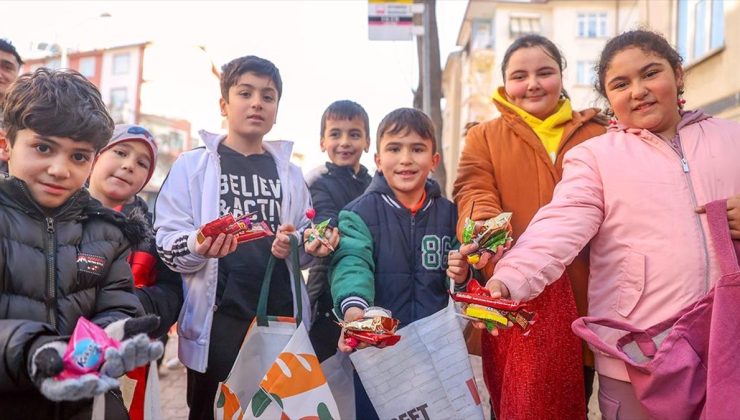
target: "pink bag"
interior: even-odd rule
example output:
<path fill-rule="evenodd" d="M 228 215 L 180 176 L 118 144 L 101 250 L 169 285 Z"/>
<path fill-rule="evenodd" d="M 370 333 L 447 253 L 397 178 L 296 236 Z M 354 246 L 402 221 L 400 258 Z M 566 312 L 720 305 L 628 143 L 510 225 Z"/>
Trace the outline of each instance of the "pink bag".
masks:
<path fill-rule="evenodd" d="M 657 419 L 727 419 L 740 417 L 740 358 L 737 353 L 740 348 L 740 270 L 737 253 L 729 234 L 726 200 L 719 200 L 706 205 L 711 237 L 720 265 L 722 276 L 711 291 L 699 300 L 670 318 L 643 331 L 627 323 L 607 318 L 585 317 L 577 319 L 572 325 L 573 332 L 595 348 L 625 362 L 630 379 L 638 398 L 649 415 Z M 607 344 L 589 328 L 589 323 L 629 332 L 618 340 L 616 346 Z"/>

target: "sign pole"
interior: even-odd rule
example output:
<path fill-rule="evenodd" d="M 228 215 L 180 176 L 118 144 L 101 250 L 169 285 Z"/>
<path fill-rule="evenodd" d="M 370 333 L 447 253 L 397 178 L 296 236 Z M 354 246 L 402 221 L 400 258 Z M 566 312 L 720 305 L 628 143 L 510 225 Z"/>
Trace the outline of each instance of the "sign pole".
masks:
<path fill-rule="evenodd" d="M 422 15 L 423 32 L 422 45 L 422 102 L 423 110 L 430 118 L 432 113 L 431 86 L 431 52 L 430 54 L 431 46 L 430 31 L 429 29 L 431 25 L 430 18 L 429 7 L 424 7 Z"/>

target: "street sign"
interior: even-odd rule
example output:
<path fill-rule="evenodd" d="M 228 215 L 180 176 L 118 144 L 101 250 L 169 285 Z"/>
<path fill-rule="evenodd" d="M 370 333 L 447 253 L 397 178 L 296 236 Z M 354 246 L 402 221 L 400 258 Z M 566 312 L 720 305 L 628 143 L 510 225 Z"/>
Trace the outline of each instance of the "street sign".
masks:
<path fill-rule="evenodd" d="M 413 0 L 368 0 L 368 28 L 369 40 L 406 41 L 413 39 L 413 11 L 412 13 Z"/>

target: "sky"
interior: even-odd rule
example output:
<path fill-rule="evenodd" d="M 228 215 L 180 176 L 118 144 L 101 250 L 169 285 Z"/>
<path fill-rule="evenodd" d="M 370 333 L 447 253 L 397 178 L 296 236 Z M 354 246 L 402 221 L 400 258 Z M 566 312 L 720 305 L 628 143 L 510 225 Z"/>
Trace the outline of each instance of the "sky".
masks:
<path fill-rule="evenodd" d="M 21 49 L 33 42 L 50 41 L 81 48 L 120 45 L 145 41 L 162 41 L 204 46 L 213 61 L 218 67 L 239 56 L 254 54 L 272 60 L 280 70 L 283 81 L 283 95 L 280 102 L 277 123 L 265 139 L 286 139 L 296 142 L 296 150 L 306 156 L 304 171 L 321 164 L 326 158 L 319 150 L 320 117 L 326 107 L 335 100 L 348 99 L 359 102 L 370 115 L 371 152 L 361 160 L 368 167 L 374 166 L 372 156 L 375 145 L 375 129 L 383 116 L 394 109 L 412 105 L 412 91 L 417 85 L 416 43 L 412 41 L 368 41 L 368 4 L 366 0 L 157 1 L 124 1 L 0 1 L 0 38 L 8 38 Z M 442 67 L 448 54 L 459 48 L 455 44 L 468 0 L 437 0 L 437 13 Z M 173 70 L 189 63 L 170 62 Z M 181 93 L 187 96 L 188 86 L 184 82 Z M 213 113 L 219 115 L 218 105 L 214 100 Z M 220 127 L 201 127 L 218 131 Z M 101 14 L 111 15 L 102 19 Z"/>

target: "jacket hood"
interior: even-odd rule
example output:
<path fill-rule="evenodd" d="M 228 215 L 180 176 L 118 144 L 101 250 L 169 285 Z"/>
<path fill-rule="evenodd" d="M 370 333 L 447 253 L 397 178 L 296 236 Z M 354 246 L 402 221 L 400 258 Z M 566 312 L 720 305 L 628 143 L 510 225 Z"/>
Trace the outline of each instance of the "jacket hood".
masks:
<path fill-rule="evenodd" d="M 48 216 L 61 220 L 68 220 L 81 217 L 87 204 L 93 200 L 90 196 L 86 189 L 82 188 L 76 192 L 63 204 L 48 214 L 40 207 L 32 197 L 29 191 L 26 183 L 22 180 L 11 176 L 0 177 L 0 204 L 17 209 L 25 213 L 34 218 L 41 220 Z"/>
<path fill-rule="evenodd" d="M 153 239 L 153 232 L 146 218 L 146 213 L 142 208 L 137 206 L 133 208 L 125 214 L 103 206 L 98 200 L 91 198 L 88 204 L 84 210 L 84 215 L 88 218 L 99 218 L 118 227 L 132 247 L 137 248 L 146 247 Z M 137 196 L 136 198 L 142 201 L 138 204 L 141 204 L 146 208 L 146 203 Z M 136 199 L 130 207 L 137 203 Z"/>
<path fill-rule="evenodd" d="M 711 115 L 707 114 L 701 110 L 697 109 L 698 110 L 686 110 L 688 111 L 680 110 L 679 112 L 681 119 L 677 126 L 677 131 L 689 125 L 697 123 L 713 117 Z M 611 120 L 608 129 L 609 132 L 617 132 L 622 131 L 637 134 L 642 131 L 642 129 L 629 127 L 625 125 L 617 120 Z"/>
<path fill-rule="evenodd" d="M 389 195 L 395 198 L 395 194 L 387 182 L 384 176 L 380 171 L 376 171 L 371 183 L 367 189 L 366 193 L 377 193 Z M 426 193 L 429 198 L 436 198 L 441 197 L 441 189 L 438 183 L 434 180 L 428 178 L 425 183 L 425 189 Z"/>
<path fill-rule="evenodd" d="M 0 205 L 16 208 L 31 217 L 41 220 L 48 216 L 60 221 L 76 220 L 81 221 L 92 218 L 99 218 L 118 227 L 122 232 L 125 238 L 133 245 L 146 243 L 151 240 L 152 234 L 143 212 L 137 211 L 128 216 L 103 206 L 99 201 L 91 197 L 86 189 L 82 188 L 75 193 L 62 205 L 51 213 L 47 215 L 33 199 L 27 189 L 25 182 L 17 178 L 9 177 L 0 179 Z"/>

